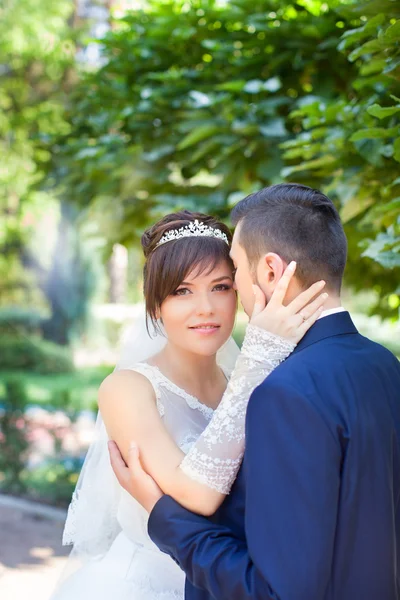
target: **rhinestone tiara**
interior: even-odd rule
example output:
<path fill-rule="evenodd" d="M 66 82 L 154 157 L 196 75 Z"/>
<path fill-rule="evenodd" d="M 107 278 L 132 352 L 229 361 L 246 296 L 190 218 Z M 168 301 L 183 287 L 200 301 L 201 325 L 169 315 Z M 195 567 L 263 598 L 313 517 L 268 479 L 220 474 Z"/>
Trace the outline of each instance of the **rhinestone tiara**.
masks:
<path fill-rule="evenodd" d="M 218 229 L 215 229 L 206 225 L 198 220 L 191 222 L 187 226 L 176 229 L 170 230 L 165 233 L 157 244 L 156 248 L 168 242 L 188 237 L 211 237 L 220 239 L 229 245 L 228 239 L 225 233 Z"/>

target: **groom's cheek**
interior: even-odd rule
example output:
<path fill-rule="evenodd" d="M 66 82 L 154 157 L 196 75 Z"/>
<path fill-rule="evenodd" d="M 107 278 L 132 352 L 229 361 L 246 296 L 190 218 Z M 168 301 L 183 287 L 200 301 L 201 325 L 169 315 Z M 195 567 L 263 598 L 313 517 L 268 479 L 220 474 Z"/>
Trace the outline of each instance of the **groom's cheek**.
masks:
<path fill-rule="evenodd" d="M 254 306 L 254 302 L 255 300 L 251 282 L 248 282 L 248 285 L 244 284 L 240 278 L 236 282 L 239 298 L 239 300 L 242 307 L 247 316 L 250 318 L 252 314 Z"/>
<path fill-rule="evenodd" d="M 246 298 L 242 296 L 240 296 L 240 303 L 244 311 L 248 318 L 250 318 L 252 314 L 254 305 L 254 298 Z"/>

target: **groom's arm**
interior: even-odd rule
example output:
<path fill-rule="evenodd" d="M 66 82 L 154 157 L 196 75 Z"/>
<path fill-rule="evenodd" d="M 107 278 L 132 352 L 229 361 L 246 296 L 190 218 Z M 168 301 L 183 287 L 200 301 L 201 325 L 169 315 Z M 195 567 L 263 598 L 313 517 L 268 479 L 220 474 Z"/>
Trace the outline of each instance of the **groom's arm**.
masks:
<path fill-rule="evenodd" d="M 245 519 L 246 543 L 236 537 L 229 528 L 219 526 L 184 509 L 169 496 L 161 499 L 150 515 L 149 532 L 154 542 L 175 559 L 195 586 L 206 589 L 217 600 L 306 600 L 323 597 L 330 578 L 337 509 L 341 452 L 337 441 L 311 402 L 286 385 L 279 385 L 268 379 L 254 392 L 249 404 L 246 427 L 246 450 L 244 464 L 246 479 L 246 496 Z"/>

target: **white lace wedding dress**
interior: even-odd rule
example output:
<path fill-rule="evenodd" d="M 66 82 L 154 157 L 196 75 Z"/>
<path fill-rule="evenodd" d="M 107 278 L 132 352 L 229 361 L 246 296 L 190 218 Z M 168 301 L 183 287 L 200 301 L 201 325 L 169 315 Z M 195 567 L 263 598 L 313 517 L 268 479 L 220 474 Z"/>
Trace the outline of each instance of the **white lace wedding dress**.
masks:
<path fill-rule="evenodd" d="M 107 463 L 97 469 L 104 477 L 104 486 L 94 495 L 92 487 L 99 484 L 98 479 L 87 486 L 72 500 L 63 543 L 73 543 L 82 549 L 90 549 L 81 567 L 64 579 L 51 600 L 84 600 L 91 598 L 98 600 L 183 600 L 185 575 L 175 562 L 154 545 L 147 533 L 148 514 L 129 494 L 119 486 Z M 166 378 L 157 367 L 144 363 L 138 363 L 131 368 L 148 378 L 154 388 L 159 413 L 165 426 L 186 456 L 180 466 L 187 475 L 223 493 L 228 494 L 239 469 L 244 450 L 244 422 L 248 400 L 252 390 L 293 351 L 294 345 L 255 327 L 249 325 L 242 349 L 226 391 L 218 408 L 214 411 Z M 101 490 L 108 491 L 111 485 L 117 486 L 113 501 L 109 505 L 107 517 L 92 523 L 92 535 L 86 523 L 97 510 L 95 500 L 101 503 Z M 81 513 L 87 515 L 84 521 L 78 517 L 77 505 L 79 500 Z M 96 536 L 101 528 L 106 530 L 97 543 Z M 89 506 L 85 506 L 85 495 L 90 494 Z"/>

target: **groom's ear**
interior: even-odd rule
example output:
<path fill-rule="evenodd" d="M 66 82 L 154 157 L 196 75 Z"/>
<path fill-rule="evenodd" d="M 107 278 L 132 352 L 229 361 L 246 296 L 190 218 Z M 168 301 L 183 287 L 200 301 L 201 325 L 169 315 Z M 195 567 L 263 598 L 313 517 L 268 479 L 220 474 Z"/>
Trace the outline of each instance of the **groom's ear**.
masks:
<path fill-rule="evenodd" d="M 271 293 L 282 276 L 286 265 L 280 256 L 275 253 L 268 253 L 259 260 L 257 271 L 257 279 L 264 292 L 268 291 Z M 268 290 L 263 290 L 263 285 L 267 286 Z"/>

